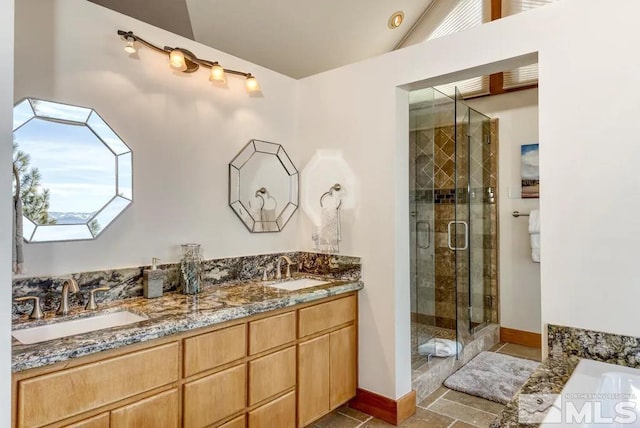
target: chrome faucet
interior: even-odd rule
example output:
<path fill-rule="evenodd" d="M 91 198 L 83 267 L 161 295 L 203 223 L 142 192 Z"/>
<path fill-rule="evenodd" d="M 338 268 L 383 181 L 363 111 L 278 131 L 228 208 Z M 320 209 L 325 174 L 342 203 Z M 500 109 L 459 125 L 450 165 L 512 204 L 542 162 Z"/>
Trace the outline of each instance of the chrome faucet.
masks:
<path fill-rule="evenodd" d="M 276 267 L 276 274 L 275 279 L 277 280 L 282 278 L 281 270 L 281 266 L 282 260 L 285 260 L 287 264 L 285 276 L 286 278 L 290 278 L 291 276 L 290 266 L 294 263 L 293 262 L 288 256 L 282 255 L 278 258 L 278 259 Z"/>
<path fill-rule="evenodd" d="M 62 287 L 61 298 L 60 304 L 58 309 L 56 312 L 57 315 L 67 315 L 69 311 L 69 306 L 68 297 L 69 291 L 74 292 L 79 292 L 79 287 L 77 283 L 73 278 L 68 278 L 70 279 L 65 280 Z"/>

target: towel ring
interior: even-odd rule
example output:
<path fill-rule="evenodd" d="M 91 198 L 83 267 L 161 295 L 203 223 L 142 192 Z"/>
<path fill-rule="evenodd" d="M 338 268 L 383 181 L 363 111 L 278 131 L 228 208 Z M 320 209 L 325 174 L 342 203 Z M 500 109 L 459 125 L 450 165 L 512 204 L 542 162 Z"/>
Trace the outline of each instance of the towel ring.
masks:
<path fill-rule="evenodd" d="M 327 196 L 333 196 L 333 192 L 335 191 L 337 192 L 341 190 L 341 185 L 338 183 L 336 183 L 326 192 L 321 196 L 320 201 L 320 205 L 323 209 L 324 208 L 323 203 L 324 198 Z M 342 199 L 340 199 L 338 204 L 335 209 L 339 209 L 341 205 L 342 201 Z"/>
<path fill-rule="evenodd" d="M 265 204 L 264 195 L 265 194 L 269 195 L 265 187 L 262 187 L 257 190 L 256 191 L 254 196 L 260 198 L 262 202 L 260 209 L 261 210 L 263 209 Z"/>
<path fill-rule="evenodd" d="M 262 203 L 260 210 L 264 209 L 265 203 L 265 194 L 267 199 L 268 200 L 273 200 L 274 202 L 274 210 L 277 210 L 277 200 L 269 194 L 269 193 L 265 187 L 262 187 L 255 191 L 255 197 L 259 197 L 261 199 Z"/>

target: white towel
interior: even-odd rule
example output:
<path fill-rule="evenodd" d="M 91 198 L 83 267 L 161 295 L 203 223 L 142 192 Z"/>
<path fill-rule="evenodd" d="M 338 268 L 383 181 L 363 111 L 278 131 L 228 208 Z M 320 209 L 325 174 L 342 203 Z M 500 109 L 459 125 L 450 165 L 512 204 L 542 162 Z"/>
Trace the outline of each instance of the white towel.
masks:
<path fill-rule="evenodd" d="M 339 252 L 339 226 L 340 228 L 339 210 L 334 207 L 325 207 L 321 209 L 321 220 L 318 237 L 318 245 L 320 250 L 326 252 Z"/>
<path fill-rule="evenodd" d="M 447 357 L 455 355 L 462 350 L 462 345 L 458 342 L 448 339 L 434 338 L 423 344 L 418 347 L 418 353 L 421 355 L 428 355 L 430 354 L 437 357 Z"/>
<path fill-rule="evenodd" d="M 531 210 L 529 217 L 529 223 L 528 227 L 529 229 L 529 233 L 540 233 L 540 211 L 537 209 L 533 209 L 535 210 Z"/>
<path fill-rule="evenodd" d="M 529 225 L 528 229 L 530 234 L 531 250 L 532 250 L 531 255 L 533 262 L 540 263 L 540 211 L 536 209 L 531 211 L 529 217 Z"/>
<path fill-rule="evenodd" d="M 276 213 L 275 209 L 261 209 L 261 213 L 262 231 L 276 231 L 278 230 L 276 222 Z"/>

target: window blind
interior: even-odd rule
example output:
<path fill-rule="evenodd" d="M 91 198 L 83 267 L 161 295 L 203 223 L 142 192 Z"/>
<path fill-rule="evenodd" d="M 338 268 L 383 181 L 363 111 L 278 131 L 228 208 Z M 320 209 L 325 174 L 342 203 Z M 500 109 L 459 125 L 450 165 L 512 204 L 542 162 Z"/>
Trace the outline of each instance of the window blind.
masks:
<path fill-rule="evenodd" d="M 427 39 L 430 40 L 451 34 L 482 24 L 485 20 L 485 16 L 483 4 L 483 0 L 459 0 L 451 10 L 451 0 L 433 0 L 438 2 L 433 8 L 441 10 L 434 10 L 432 14 L 437 15 L 445 10 L 449 11 L 440 22 L 435 27 Z M 445 9 L 448 5 L 450 9 Z"/>
<path fill-rule="evenodd" d="M 452 98 L 455 98 L 455 89 L 456 86 L 464 98 L 489 94 L 489 76 L 485 75 L 443 85 L 437 86 L 434 88 Z"/>
<path fill-rule="evenodd" d="M 512 15 L 529 10 L 555 2 L 560 0 L 502 0 L 502 15 L 505 16 Z"/>
<path fill-rule="evenodd" d="M 427 38 L 428 41 L 458 32 L 481 24 L 488 21 L 490 17 L 490 4 L 485 0 L 434 0 L 436 3 L 430 13 L 431 17 L 438 18 L 430 23 L 433 29 Z M 489 93 L 489 80 L 488 76 L 482 76 L 435 87 L 440 91 L 450 96 L 454 97 L 454 88 L 458 87 L 463 96 L 467 97 L 481 95 Z"/>
<path fill-rule="evenodd" d="M 538 64 L 533 64 L 512 70 L 503 72 L 503 89 L 511 89 L 538 83 Z M 555 2 L 560 0 L 502 0 L 502 16 L 508 16 L 523 12 Z"/>

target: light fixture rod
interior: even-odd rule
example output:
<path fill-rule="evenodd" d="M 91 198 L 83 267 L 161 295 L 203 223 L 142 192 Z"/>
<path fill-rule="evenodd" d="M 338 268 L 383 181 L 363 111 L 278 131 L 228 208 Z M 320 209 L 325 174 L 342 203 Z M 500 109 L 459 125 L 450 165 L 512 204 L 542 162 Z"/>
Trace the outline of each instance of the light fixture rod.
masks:
<path fill-rule="evenodd" d="M 162 48 L 151 43 L 138 36 L 131 31 L 118 30 L 117 34 L 121 36 L 126 40 L 131 40 L 138 42 L 147 47 L 158 52 L 166 55 L 170 54 L 172 50 L 178 50 L 182 52 L 186 60 L 190 61 L 196 64 L 210 69 L 214 66 L 219 64 L 218 62 L 199 58 L 190 51 L 184 48 L 176 47 L 173 48 L 168 46 Z M 232 69 L 224 68 L 224 72 L 229 74 L 241 76 L 247 78 L 254 76 L 250 73 L 244 72 Z"/>

